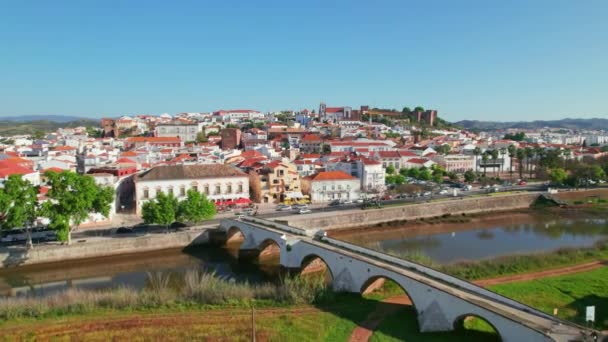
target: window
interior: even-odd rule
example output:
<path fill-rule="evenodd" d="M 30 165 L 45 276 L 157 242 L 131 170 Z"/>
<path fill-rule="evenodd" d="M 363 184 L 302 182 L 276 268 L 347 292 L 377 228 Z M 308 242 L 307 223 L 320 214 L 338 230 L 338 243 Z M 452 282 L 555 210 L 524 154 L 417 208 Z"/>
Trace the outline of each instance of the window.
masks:
<path fill-rule="evenodd" d="M 243 191 L 243 185 L 241 184 L 239 184 L 237 188 L 237 192 L 240 193 L 244 192 Z"/>
<path fill-rule="evenodd" d="M 338 185 L 338 190 L 342 190 L 342 185 Z"/>
<path fill-rule="evenodd" d="M 185 196 L 186 194 L 185 187 L 183 186 L 181 187 L 180 188 L 180 196 Z"/>
<path fill-rule="evenodd" d="M 221 194 L 221 187 L 220 185 L 216 185 L 215 188 L 215 194 Z"/>
<path fill-rule="evenodd" d="M 324 184 L 323 186 L 323 190 L 325 191 L 326 190 L 326 186 Z"/>
<path fill-rule="evenodd" d="M 204 188 L 204 193 L 207 195 L 209 195 L 209 185 L 205 185 Z"/>
<path fill-rule="evenodd" d="M 169 187 L 168 190 L 168 194 L 170 195 L 174 195 L 174 192 L 172 187 Z"/>
<path fill-rule="evenodd" d="M 233 185 L 229 184 L 227 186 L 227 192 L 228 194 L 232 194 L 232 186 Z"/>
<path fill-rule="evenodd" d="M 149 191 L 148 189 L 144 189 L 143 193 L 143 197 L 144 199 L 148 199 L 149 197 Z"/>
<path fill-rule="evenodd" d="M 192 187 L 192 191 L 193 190 L 196 192 L 198 192 L 198 186 L 197 185 L 193 185 Z"/>

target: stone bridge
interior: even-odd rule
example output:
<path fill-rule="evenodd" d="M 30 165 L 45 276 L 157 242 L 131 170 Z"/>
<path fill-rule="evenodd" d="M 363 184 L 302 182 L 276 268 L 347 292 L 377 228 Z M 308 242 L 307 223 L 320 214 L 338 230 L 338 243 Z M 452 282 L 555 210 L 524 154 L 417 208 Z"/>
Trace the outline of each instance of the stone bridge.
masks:
<path fill-rule="evenodd" d="M 507 342 L 536 341 L 594 341 L 592 334 L 598 333 L 584 327 L 562 320 L 528 306 L 465 281 L 424 266 L 365 248 L 327 237 L 323 231 L 309 231 L 258 218 L 246 217 L 241 219 L 226 219 L 221 221 L 220 230 L 225 234 L 228 241 L 242 235 L 244 239 L 239 250 L 239 255 L 264 255 L 271 251 L 278 251 L 280 265 L 288 269 L 299 270 L 304 273 L 310 268 L 318 267 L 320 260 L 325 264 L 332 277 L 333 290 L 364 293 L 388 278 L 397 283 L 410 298 L 417 313 L 420 332 L 452 331 L 464 318 L 473 316 L 481 318 L 491 324 L 502 340 Z"/>

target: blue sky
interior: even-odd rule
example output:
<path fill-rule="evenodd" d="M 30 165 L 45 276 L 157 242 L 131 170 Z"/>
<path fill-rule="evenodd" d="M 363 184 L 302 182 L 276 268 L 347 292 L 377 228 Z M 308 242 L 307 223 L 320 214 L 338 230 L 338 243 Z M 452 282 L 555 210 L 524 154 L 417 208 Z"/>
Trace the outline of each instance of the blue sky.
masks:
<path fill-rule="evenodd" d="M 0 1 L 0 115 L 59 114 L 96 117 L 143 113 L 157 114 L 243 108 L 266 110 L 317 108 L 320 100 L 332 105 L 366 105 L 391 108 L 420 105 L 439 110 L 440 115 L 450 120 L 472 119 L 511 120 L 556 119 L 567 117 L 608 117 L 608 0 L 437 1 L 358 1 L 354 0 L 258 1 L 245 0 L 201 1 L 110 0 L 38 1 Z"/>

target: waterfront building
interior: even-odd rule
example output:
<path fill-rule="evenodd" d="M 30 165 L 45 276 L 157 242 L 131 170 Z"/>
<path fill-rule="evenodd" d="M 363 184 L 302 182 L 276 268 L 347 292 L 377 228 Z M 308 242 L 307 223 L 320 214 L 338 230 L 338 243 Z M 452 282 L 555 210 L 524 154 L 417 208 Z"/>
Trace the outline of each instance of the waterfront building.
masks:
<path fill-rule="evenodd" d="M 160 191 L 168 194 L 172 194 L 179 199 L 185 198 L 188 190 L 194 190 L 203 193 L 211 200 L 218 202 L 234 201 L 243 198 L 249 199 L 249 176 L 237 168 L 228 165 L 216 164 L 205 164 L 203 165 L 181 165 L 157 166 L 135 177 L 136 199 L 136 213 L 141 214 L 142 205 L 147 201 L 155 198 Z"/>

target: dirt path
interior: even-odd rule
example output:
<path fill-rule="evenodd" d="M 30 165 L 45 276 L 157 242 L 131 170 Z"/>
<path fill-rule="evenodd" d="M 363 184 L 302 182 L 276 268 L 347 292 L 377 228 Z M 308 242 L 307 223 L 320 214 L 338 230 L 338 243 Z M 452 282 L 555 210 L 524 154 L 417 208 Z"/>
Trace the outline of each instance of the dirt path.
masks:
<path fill-rule="evenodd" d="M 380 302 L 374 311 L 368 315 L 364 322 L 354 329 L 350 337 L 349 342 L 367 342 L 375 330 L 385 318 L 399 310 L 399 307 L 391 304 L 411 305 L 410 299 L 405 295 L 401 295 L 387 298 Z M 542 271 L 478 280 L 472 283 L 482 287 L 512 282 L 533 280 L 542 278 L 559 276 L 582 272 L 589 271 L 608 265 L 608 261 L 596 261 L 592 262 Z"/>
<path fill-rule="evenodd" d="M 608 265 L 608 261 L 593 261 L 593 262 L 558 268 L 535 272 L 499 277 L 472 281 L 477 285 L 484 287 L 500 284 L 521 281 L 535 280 L 541 278 L 560 276 L 569 274 L 589 271 Z"/>

